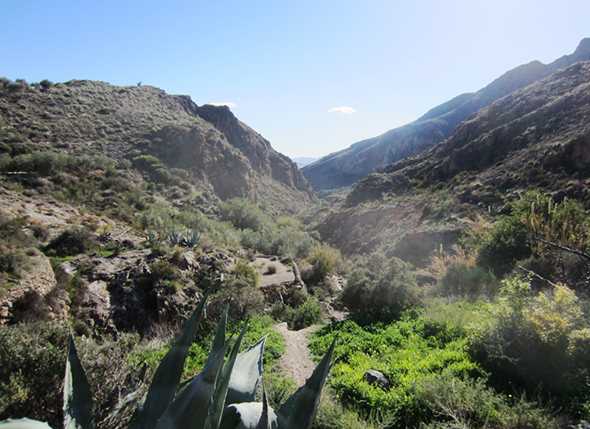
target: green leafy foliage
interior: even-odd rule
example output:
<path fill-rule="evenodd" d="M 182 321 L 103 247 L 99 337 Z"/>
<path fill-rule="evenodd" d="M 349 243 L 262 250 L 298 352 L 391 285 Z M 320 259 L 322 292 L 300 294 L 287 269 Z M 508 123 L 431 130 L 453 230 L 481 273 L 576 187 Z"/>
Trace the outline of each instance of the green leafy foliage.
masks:
<path fill-rule="evenodd" d="M 59 392 L 64 372 L 64 353 L 67 342 L 67 331 L 64 326 L 53 323 L 37 323 L 39 324 L 19 325 L 0 328 L 0 419 L 28 416 L 35 419 L 47 421 L 55 427 L 63 423 L 61 400 L 57 394 L 49 395 L 48 392 Z"/>
<path fill-rule="evenodd" d="M 590 359 L 590 324 L 584 312 L 583 304 L 574 291 L 564 285 L 558 285 L 548 291 L 533 293 L 528 281 L 517 278 L 511 278 L 504 281 L 499 300 L 491 309 L 492 313 L 488 324 L 482 325 L 473 337 L 472 350 L 476 357 L 492 375 L 492 380 L 500 387 L 508 388 L 512 385 L 520 386 L 533 394 L 541 392 L 547 397 L 551 397 L 574 411 L 588 400 L 587 382 Z"/>
<path fill-rule="evenodd" d="M 478 314 L 483 314 L 488 308 L 484 303 L 467 303 L 465 307 L 457 307 L 458 303 L 446 304 L 437 301 L 425 316 L 408 318 L 386 325 L 375 325 L 362 327 L 351 321 L 325 328 L 315 335 L 311 344 L 312 351 L 322 353 L 334 336 L 339 335 L 339 343 L 335 350 L 336 362 L 330 383 L 339 399 L 362 416 L 380 422 L 383 427 L 401 427 L 538 428 L 555 428 L 559 427 L 551 413 L 529 402 L 524 397 L 500 394 L 490 387 L 486 373 L 470 354 L 470 336 L 491 319 L 479 321 Z M 381 371 L 392 385 L 388 388 L 370 383 L 363 377 L 368 369 Z M 349 414 L 350 427 L 360 427 L 358 414 Z M 458 309 L 463 315 L 456 318 L 455 323 L 444 323 L 450 314 L 456 315 Z M 325 422 L 323 427 L 340 428 L 337 423 Z M 320 413 L 319 422 L 324 422 Z M 461 322 L 468 322 L 465 328 Z"/>
<path fill-rule="evenodd" d="M 273 312 L 279 320 L 286 321 L 291 329 L 299 330 L 313 325 L 320 322 L 322 316 L 320 303 L 315 297 L 307 296 L 301 304 L 296 306 L 292 306 L 281 304 L 276 304 L 273 308 Z"/>
<path fill-rule="evenodd" d="M 478 261 L 482 266 L 490 268 L 496 275 L 501 276 L 511 271 L 516 262 L 527 258 L 532 255 L 545 258 L 553 265 L 558 257 L 556 247 L 551 243 L 584 252 L 590 245 L 590 223 L 588 215 L 581 203 L 567 198 L 560 202 L 555 202 L 551 196 L 537 191 L 529 191 L 511 204 L 511 213 L 500 218 L 489 233 L 484 238 L 479 251 Z"/>
<path fill-rule="evenodd" d="M 481 266 L 488 268 L 493 271 L 495 275 L 500 276 L 504 275 L 512 270 L 516 261 L 524 259 L 531 255 L 531 250 L 528 241 L 528 232 L 526 226 L 518 218 L 512 217 L 505 217 L 498 221 L 491 232 L 486 237 L 479 251 L 478 262 Z"/>
<path fill-rule="evenodd" d="M 326 350 L 328 344 L 338 335 L 339 341 L 335 351 L 336 362 L 330 383 L 341 400 L 365 415 L 375 414 L 391 419 L 401 426 L 416 424 L 428 418 L 427 414 L 413 392 L 415 384 L 424 378 L 443 373 L 459 378 L 483 375 L 480 368 L 469 356 L 467 343 L 464 339 L 443 335 L 420 319 L 409 319 L 383 326 L 363 328 L 351 320 L 332 327 L 325 328 L 315 335 L 311 343 L 312 352 L 319 354 Z M 393 386 L 388 390 L 368 383 L 364 378 L 365 372 L 370 369 L 381 371 L 390 381 Z"/>
<path fill-rule="evenodd" d="M 221 207 L 221 216 L 222 220 L 229 222 L 236 228 L 240 230 L 242 246 L 267 254 L 271 254 L 294 258 L 303 258 L 307 256 L 316 242 L 304 229 L 300 222 L 292 218 L 286 217 L 279 217 L 275 220 L 262 211 L 259 207 L 245 199 L 235 198 L 223 203 Z"/>

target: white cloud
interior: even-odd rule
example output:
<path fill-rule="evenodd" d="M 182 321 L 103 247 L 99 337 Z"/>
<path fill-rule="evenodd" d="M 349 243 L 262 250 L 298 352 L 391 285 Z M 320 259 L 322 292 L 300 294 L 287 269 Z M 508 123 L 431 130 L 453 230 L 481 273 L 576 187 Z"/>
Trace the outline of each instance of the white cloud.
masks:
<path fill-rule="evenodd" d="M 237 103 L 230 101 L 222 101 L 218 102 L 212 102 L 206 103 L 215 106 L 226 106 L 230 108 L 233 108 L 237 107 Z"/>
<path fill-rule="evenodd" d="M 328 110 L 328 113 L 335 113 L 348 114 L 352 114 L 356 112 L 356 111 L 353 107 L 347 106 L 336 106 L 338 107 L 333 107 Z"/>

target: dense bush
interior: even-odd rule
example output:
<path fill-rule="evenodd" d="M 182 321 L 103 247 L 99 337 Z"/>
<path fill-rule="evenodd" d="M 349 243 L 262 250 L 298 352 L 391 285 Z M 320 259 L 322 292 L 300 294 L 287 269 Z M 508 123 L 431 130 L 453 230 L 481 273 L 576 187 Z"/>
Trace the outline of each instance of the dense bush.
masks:
<path fill-rule="evenodd" d="M 255 231 L 260 231 L 266 225 L 270 223 L 269 217 L 257 206 L 245 199 L 235 198 L 225 202 L 221 206 L 222 219 L 231 222 L 237 229 L 249 229 Z"/>
<path fill-rule="evenodd" d="M 376 429 L 381 426 L 363 419 L 355 412 L 351 409 L 345 408 L 335 400 L 329 392 L 324 392 L 320 404 L 316 418 L 311 429 Z"/>
<path fill-rule="evenodd" d="M 225 202 L 221 206 L 221 219 L 232 224 L 236 228 L 240 230 L 241 236 L 240 242 L 243 247 L 263 253 L 301 259 L 308 255 L 315 243 L 314 239 L 306 232 L 300 222 L 292 218 L 283 216 L 273 219 L 264 212 L 259 207 L 245 199 L 235 198 Z"/>
<path fill-rule="evenodd" d="M 64 353 L 67 335 L 67 329 L 64 325 L 52 324 L 35 324 L 31 325 L 18 325 L 0 328 L 0 420 L 12 417 L 29 417 L 47 421 L 54 427 L 58 427 L 62 420 L 61 399 L 59 395 L 64 371 Z"/>
<path fill-rule="evenodd" d="M 224 281 L 218 285 L 219 289 L 213 300 L 218 308 L 226 303 L 230 304 L 230 317 L 234 320 L 242 320 L 246 317 L 261 313 L 264 309 L 265 304 L 264 295 L 258 286 L 260 280 L 260 276 L 256 269 L 245 261 L 240 260 L 234 266 L 231 272 L 226 276 Z"/>
<path fill-rule="evenodd" d="M 66 230 L 49 242 L 45 249 L 47 253 L 53 256 L 63 257 L 68 256 L 73 256 L 86 253 L 96 248 L 97 244 L 95 238 L 87 229 L 80 227 L 70 229 Z"/>
<path fill-rule="evenodd" d="M 566 199 L 558 203 L 554 202 L 550 195 L 535 191 L 531 191 L 524 194 L 510 206 L 511 212 L 499 219 L 484 239 L 479 251 L 478 262 L 482 266 L 490 268 L 496 275 L 500 276 L 504 275 L 512 270 L 516 262 L 527 258 L 532 255 L 537 258 L 543 258 L 553 264 L 557 265 L 557 260 L 563 257 L 563 251 L 556 247 L 561 246 L 584 252 L 590 245 L 590 218 L 581 203 L 572 200 Z"/>
<path fill-rule="evenodd" d="M 465 379 L 451 376 L 447 374 L 441 374 L 424 379 L 419 382 L 415 393 L 419 401 L 431 415 L 433 421 L 424 427 L 431 428 L 467 428 L 471 429 L 500 428 L 511 429 L 515 428 L 556 429 L 560 426 L 551 413 L 527 401 L 521 395 L 515 398 L 502 396 L 486 385 L 485 380 L 481 379 Z"/>
<path fill-rule="evenodd" d="M 321 308 L 318 300 L 313 297 L 308 297 L 301 305 L 294 307 L 286 307 L 287 311 L 286 318 L 291 329 L 299 330 L 320 322 L 321 320 Z"/>
<path fill-rule="evenodd" d="M 493 381 L 503 388 L 522 387 L 532 393 L 540 392 L 574 410 L 588 400 L 588 380 L 590 376 L 590 322 L 584 312 L 584 305 L 572 290 L 563 285 L 557 285 L 545 292 L 533 293 L 528 281 L 517 278 L 504 280 L 499 301 L 492 308 L 492 314 L 487 325 L 482 325 L 472 341 L 472 349 L 475 357 L 491 372 Z"/>
<path fill-rule="evenodd" d="M 491 297 L 495 295 L 498 289 L 499 283 L 494 275 L 486 269 L 476 266 L 471 266 L 466 264 L 458 263 L 449 266 L 444 276 L 440 281 L 438 287 L 438 292 L 445 296 L 465 297 L 471 299 L 475 299 L 479 297 Z"/>
<path fill-rule="evenodd" d="M 200 242 L 202 247 L 213 244 L 222 247 L 235 247 L 239 246 L 240 234 L 229 222 L 222 222 L 204 214 L 197 210 L 179 210 L 161 202 L 155 202 L 148 205 L 137 217 L 136 221 L 139 227 L 145 230 L 152 231 L 157 235 L 161 237 L 165 237 L 172 232 L 181 230 L 190 229 L 198 233 L 201 237 Z"/>
<path fill-rule="evenodd" d="M 423 296 L 416 283 L 415 276 L 411 271 L 409 265 L 396 258 L 387 258 L 379 254 L 374 254 L 358 262 L 347 277 L 347 284 L 341 295 L 341 299 L 351 312 L 355 318 L 363 322 L 390 321 L 397 319 L 404 311 L 420 304 Z"/>
<path fill-rule="evenodd" d="M 317 245 L 312 249 L 310 254 L 307 258 L 307 263 L 311 266 L 311 270 L 305 274 L 304 280 L 313 283 L 318 283 L 323 281 L 328 275 L 336 272 L 340 267 L 342 263 L 342 256 L 338 250 L 325 244 Z"/>
<path fill-rule="evenodd" d="M 498 221 L 495 225 L 492 231 L 488 234 L 480 248 L 478 256 L 478 264 L 493 271 L 496 276 L 502 276 L 511 271 L 517 261 L 527 258 L 531 255 L 531 251 L 528 240 L 528 231 L 526 226 L 520 219 L 513 217 L 505 217 Z"/>

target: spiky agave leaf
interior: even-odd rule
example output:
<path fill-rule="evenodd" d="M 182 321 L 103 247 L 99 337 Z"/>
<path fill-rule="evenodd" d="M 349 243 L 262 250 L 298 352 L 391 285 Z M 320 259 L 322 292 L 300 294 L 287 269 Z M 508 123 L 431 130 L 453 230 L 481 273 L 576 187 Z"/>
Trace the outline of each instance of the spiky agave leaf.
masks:
<path fill-rule="evenodd" d="M 257 424 L 256 429 L 271 429 L 271 421 L 269 415 L 269 406 L 266 391 L 263 386 L 263 392 L 262 413 L 260 419 Z"/>
<path fill-rule="evenodd" d="M 227 347 L 225 339 L 228 310 L 226 310 L 218 326 L 212 348 L 202 372 L 193 378 L 176 396 L 168 406 L 156 425 L 156 429 L 168 429 L 203 428 L 208 415 L 209 405 L 215 392 L 216 383 L 223 364 L 225 352 Z"/>
<path fill-rule="evenodd" d="M 210 402 L 208 414 L 205 426 L 205 429 L 218 429 L 222 418 L 223 409 L 224 409 L 230 381 L 234 367 L 242 341 L 247 329 L 247 324 L 245 324 L 238 338 L 232 348 L 230 355 L 217 380 L 214 394 L 211 402 Z"/>
<path fill-rule="evenodd" d="M 168 352 L 160 363 L 155 373 L 143 405 L 137 409 L 132 418 L 130 425 L 130 429 L 154 429 L 158 420 L 172 400 L 183 372 L 185 361 L 190 347 L 195 339 L 198 325 L 201 319 L 207 296 L 204 296 L 202 300 L 194 311 L 190 318 L 185 322 L 180 334 Z"/>
<path fill-rule="evenodd" d="M 12 419 L 0 421 L 0 429 L 52 429 L 47 423 L 25 418 L 22 419 Z"/>
<path fill-rule="evenodd" d="M 83 368 L 80 362 L 73 338 L 70 334 L 69 341 L 64 382 L 63 402 L 64 418 L 64 429 L 90 429 L 94 428 L 94 422 L 92 414 L 92 399 L 89 384 Z"/>
<path fill-rule="evenodd" d="M 262 426 L 262 428 L 278 429 L 278 419 L 276 414 L 272 408 L 267 404 L 267 415 L 266 419 L 262 419 L 264 412 L 264 403 L 256 402 L 246 402 L 248 403 L 232 404 L 226 407 L 220 427 L 220 429 L 260 429 L 261 419 L 263 424 L 267 422 L 268 426 Z"/>
<path fill-rule="evenodd" d="M 256 396 L 256 392 L 261 381 L 263 372 L 263 356 L 266 337 L 264 337 L 246 351 L 238 355 L 234 367 L 230 380 L 229 389 L 227 395 L 226 404 L 230 404 L 246 402 L 253 402 Z"/>
<path fill-rule="evenodd" d="M 278 412 L 280 425 L 281 429 L 310 429 L 319 405 L 321 393 L 330 370 L 336 340 L 334 340 L 331 345 L 328 351 L 314 370 L 311 376 L 302 387 L 297 390 L 281 407 Z"/>

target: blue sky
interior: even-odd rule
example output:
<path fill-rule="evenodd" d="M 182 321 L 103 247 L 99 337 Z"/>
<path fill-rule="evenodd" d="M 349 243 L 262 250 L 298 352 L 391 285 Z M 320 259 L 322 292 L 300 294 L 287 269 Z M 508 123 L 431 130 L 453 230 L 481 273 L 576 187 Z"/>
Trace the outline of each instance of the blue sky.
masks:
<path fill-rule="evenodd" d="M 163 88 L 169 93 L 188 94 L 198 103 L 231 103 L 237 116 L 269 139 L 275 148 L 291 156 L 322 156 L 412 120 L 428 109 L 460 93 L 478 89 L 508 69 L 537 58 L 545 63 L 574 50 L 581 37 L 590 36 L 590 0 L 406 0 L 310 1 L 304 0 L 178 1 L 2 0 L 0 7 L 0 75 L 32 81 L 42 80 L 97 79 L 128 86 L 139 81 Z"/>

